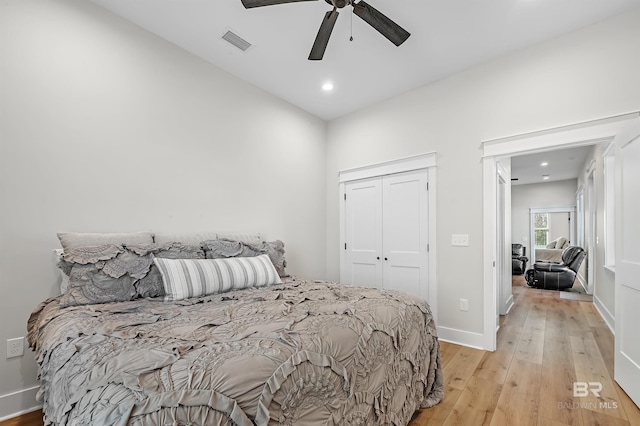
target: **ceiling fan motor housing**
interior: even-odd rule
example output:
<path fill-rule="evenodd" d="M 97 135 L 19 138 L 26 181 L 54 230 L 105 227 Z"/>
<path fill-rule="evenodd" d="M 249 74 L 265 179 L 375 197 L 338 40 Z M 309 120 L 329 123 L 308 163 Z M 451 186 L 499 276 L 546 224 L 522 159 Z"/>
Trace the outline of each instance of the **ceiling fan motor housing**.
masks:
<path fill-rule="evenodd" d="M 337 8 L 343 8 L 347 5 L 351 3 L 351 0 L 324 0 L 328 3 L 331 4 Z"/>

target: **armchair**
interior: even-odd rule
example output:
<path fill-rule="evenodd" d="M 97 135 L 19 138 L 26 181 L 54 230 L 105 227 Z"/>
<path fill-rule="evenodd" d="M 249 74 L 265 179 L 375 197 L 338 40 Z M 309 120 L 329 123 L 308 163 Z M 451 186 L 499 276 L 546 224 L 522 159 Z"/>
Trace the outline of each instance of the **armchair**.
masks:
<path fill-rule="evenodd" d="M 512 244 L 512 275 L 519 275 L 524 274 L 526 269 L 526 265 L 528 261 L 528 257 L 526 257 L 526 248 L 521 244 Z"/>
<path fill-rule="evenodd" d="M 528 285 L 532 287 L 555 290 L 564 290 L 572 287 L 579 268 L 586 254 L 586 252 L 581 247 L 571 246 L 562 251 L 562 263 L 554 263 L 536 262 L 533 266 L 533 268 L 528 270 L 525 277 Z"/>

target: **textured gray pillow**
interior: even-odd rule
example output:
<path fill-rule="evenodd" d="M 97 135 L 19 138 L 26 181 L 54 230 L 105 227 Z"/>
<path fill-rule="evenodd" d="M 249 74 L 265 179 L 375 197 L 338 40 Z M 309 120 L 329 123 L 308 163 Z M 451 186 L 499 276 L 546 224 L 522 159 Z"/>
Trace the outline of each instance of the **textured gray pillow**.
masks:
<path fill-rule="evenodd" d="M 271 242 L 263 242 L 256 244 L 251 244 L 239 241 L 224 239 L 203 241 L 201 244 L 205 252 L 206 258 L 213 259 L 221 258 L 244 257 L 255 257 L 263 254 L 267 254 L 277 271 L 280 277 L 287 277 L 285 269 L 286 265 L 284 245 L 282 241 L 278 240 Z"/>
<path fill-rule="evenodd" d="M 198 245 L 201 241 L 217 239 L 218 238 L 218 234 L 214 232 L 202 232 L 198 233 L 155 233 L 154 238 L 154 242 L 157 244 L 164 244 L 174 242 L 180 242 L 184 244 L 193 245 Z"/>
<path fill-rule="evenodd" d="M 200 246 L 189 246 L 178 243 L 159 245 L 151 243 L 147 244 L 112 245 L 90 246 L 70 248 L 63 254 L 60 266 L 64 271 L 69 271 L 69 285 L 61 300 L 61 307 L 69 306 L 127 301 L 142 297 L 154 297 L 165 296 L 162 278 L 153 262 L 154 256 L 170 258 L 187 259 L 204 258 L 204 253 Z"/>
<path fill-rule="evenodd" d="M 150 232 L 120 233 L 82 233 L 69 232 L 65 233 L 58 233 L 57 236 L 64 250 L 71 248 L 86 246 L 95 246 L 111 244 L 146 244 L 154 242 L 154 234 Z"/>

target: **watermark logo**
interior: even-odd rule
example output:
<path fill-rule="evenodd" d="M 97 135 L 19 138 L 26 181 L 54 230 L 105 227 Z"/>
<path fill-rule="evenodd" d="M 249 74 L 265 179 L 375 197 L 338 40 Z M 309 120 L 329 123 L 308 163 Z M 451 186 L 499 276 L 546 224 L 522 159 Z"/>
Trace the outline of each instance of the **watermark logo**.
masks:
<path fill-rule="evenodd" d="M 618 402 L 614 401 L 603 401 L 600 395 L 603 389 L 603 386 L 601 382 L 573 382 L 573 398 L 581 398 L 588 397 L 592 395 L 597 398 L 601 399 L 600 401 L 586 401 L 558 402 L 557 407 L 560 409 L 588 409 L 592 410 L 605 409 L 618 409 Z"/>
<path fill-rule="evenodd" d="M 599 382 L 573 382 L 573 397 L 587 397 L 590 393 L 599 398 L 600 397 L 600 393 L 603 389 L 603 385 Z"/>

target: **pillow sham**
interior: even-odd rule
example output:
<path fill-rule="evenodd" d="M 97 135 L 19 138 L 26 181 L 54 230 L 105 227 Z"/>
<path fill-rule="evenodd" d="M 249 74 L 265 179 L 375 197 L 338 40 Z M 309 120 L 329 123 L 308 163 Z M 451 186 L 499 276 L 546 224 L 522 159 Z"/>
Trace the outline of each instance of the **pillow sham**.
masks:
<path fill-rule="evenodd" d="M 70 248 L 86 246 L 94 246 L 110 244 L 144 244 L 153 243 L 154 234 L 150 232 L 120 233 L 84 233 L 68 232 L 66 233 L 58 233 L 57 236 L 64 250 L 68 250 Z"/>
<path fill-rule="evenodd" d="M 218 238 L 218 234 L 214 232 L 203 232 L 199 233 L 155 233 L 154 238 L 154 242 L 157 244 L 164 244 L 174 242 L 180 242 L 184 244 L 193 245 L 198 245 L 202 241 L 216 239 Z"/>
<path fill-rule="evenodd" d="M 63 255 L 59 266 L 62 271 L 69 273 L 69 284 L 61 300 L 61 307 L 127 301 L 143 297 L 155 297 L 164 296 L 164 287 L 161 276 L 153 262 L 154 256 L 174 258 L 204 258 L 204 253 L 199 246 L 190 246 L 177 243 L 160 245 L 152 244 L 111 245 L 77 247 L 66 250 Z"/>
<path fill-rule="evenodd" d="M 268 256 L 264 254 L 256 257 L 241 257 L 214 259 L 174 259 L 154 258 L 154 262 L 160 271 L 163 281 L 166 301 L 172 301 L 221 293 L 228 291 L 283 283 L 282 282 Z"/>
<path fill-rule="evenodd" d="M 218 233 L 217 238 L 218 239 L 237 241 L 247 244 L 258 245 L 262 243 L 263 239 L 260 233 L 250 232 L 239 232 L 237 233 Z"/>
<path fill-rule="evenodd" d="M 282 241 L 278 240 L 271 242 L 262 242 L 258 244 L 252 244 L 240 241 L 224 239 L 203 241 L 201 244 L 205 252 L 205 258 L 210 259 L 242 257 L 254 257 L 264 254 L 268 255 L 280 277 L 284 277 L 288 276 L 285 269 L 286 265 L 284 245 Z"/>

